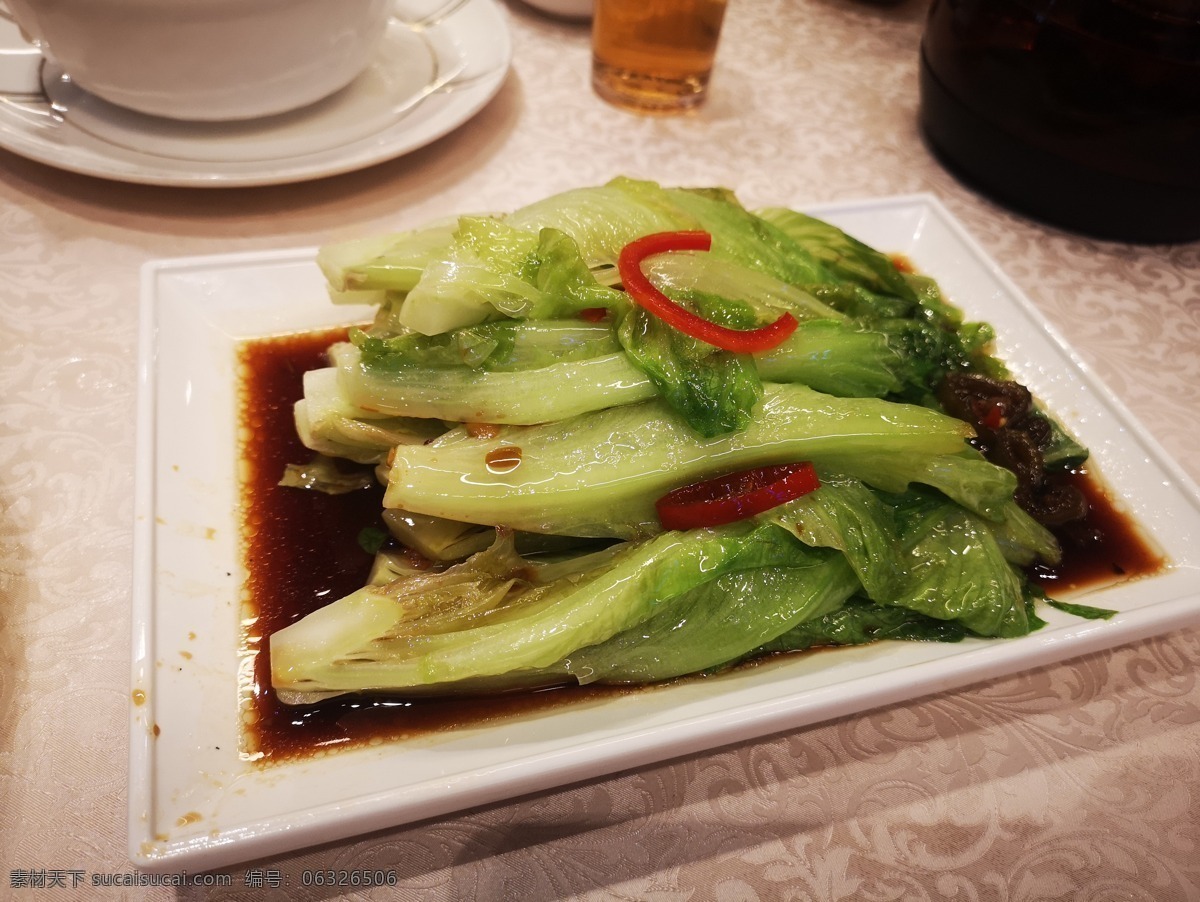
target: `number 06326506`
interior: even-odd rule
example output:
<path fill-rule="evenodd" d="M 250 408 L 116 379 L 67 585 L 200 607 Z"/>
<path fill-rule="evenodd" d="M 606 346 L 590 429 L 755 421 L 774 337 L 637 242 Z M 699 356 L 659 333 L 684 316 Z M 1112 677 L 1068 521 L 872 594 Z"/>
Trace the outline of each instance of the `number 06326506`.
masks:
<path fill-rule="evenodd" d="M 326 870 L 304 870 L 301 874 L 301 884 L 305 886 L 329 886 L 348 887 L 389 886 L 397 885 L 398 879 L 395 871 L 385 870 L 340 870 L 328 869 Z"/>

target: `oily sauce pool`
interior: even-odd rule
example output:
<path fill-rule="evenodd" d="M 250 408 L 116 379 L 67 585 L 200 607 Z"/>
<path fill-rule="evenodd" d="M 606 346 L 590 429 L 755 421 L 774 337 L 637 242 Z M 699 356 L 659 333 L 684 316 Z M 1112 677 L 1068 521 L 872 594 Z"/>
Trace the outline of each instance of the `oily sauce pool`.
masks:
<path fill-rule="evenodd" d="M 503 698 L 413 701 L 345 696 L 310 706 L 286 706 L 276 699 L 270 683 L 269 635 L 309 613 L 365 585 L 374 559 L 358 542 L 363 529 L 381 529 L 382 486 L 338 496 L 277 485 L 288 464 L 302 464 L 314 457 L 294 433 L 293 406 L 303 395 L 303 372 L 328 365 L 326 350 L 331 343 L 346 339 L 346 329 L 250 341 L 240 348 L 241 394 L 243 550 L 247 579 L 246 615 L 243 632 L 243 714 L 245 751 L 260 760 L 275 761 L 340 747 L 409 737 L 565 703 L 587 696 L 625 691 L 597 689 L 512 694 Z"/>
<path fill-rule="evenodd" d="M 564 688 L 481 699 L 403 700 L 347 695 L 310 706 L 286 706 L 277 700 L 271 687 L 268 636 L 318 608 L 365 585 L 374 558 L 358 542 L 362 531 L 381 527 L 382 486 L 336 496 L 277 485 L 288 464 L 303 464 L 314 456 L 296 437 L 292 405 L 303 396 L 303 372 L 328 365 L 326 350 L 331 343 L 345 339 L 345 329 L 249 341 L 240 350 L 241 383 L 243 554 L 248 574 L 243 642 L 243 715 L 245 752 L 266 763 L 346 747 L 410 737 L 597 697 L 641 690 L 608 687 Z M 1141 539 L 1132 523 L 1118 512 L 1094 480 L 1083 472 L 1066 475 L 1088 495 L 1091 512 L 1087 520 L 1059 535 L 1065 558 L 1057 569 L 1038 568 L 1029 575 L 1051 595 L 1156 571 L 1164 563 Z"/>

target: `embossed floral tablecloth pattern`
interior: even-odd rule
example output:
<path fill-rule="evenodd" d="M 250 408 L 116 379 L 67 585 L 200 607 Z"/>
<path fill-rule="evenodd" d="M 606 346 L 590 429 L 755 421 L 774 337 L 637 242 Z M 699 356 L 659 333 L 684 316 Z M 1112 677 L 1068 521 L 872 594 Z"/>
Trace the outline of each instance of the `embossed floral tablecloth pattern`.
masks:
<path fill-rule="evenodd" d="M 138 268 L 157 257 L 303 246 L 464 210 L 511 208 L 553 191 L 627 174 L 673 183 L 727 185 L 749 203 L 785 200 L 796 204 L 925 191 L 936 193 L 1193 479 L 1200 478 L 1200 245 L 1136 247 L 1094 241 L 1039 225 L 995 206 L 958 183 L 934 161 L 916 131 L 916 54 L 925 6 L 921 0 L 878 5 L 850 0 L 732 0 L 710 103 L 697 116 L 645 120 L 608 108 L 590 93 L 587 26 L 544 18 L 514 1 L 506 8 L 515 44 L 514 68 L 497 99 L 465 127 L 422 151 L 366 171 L 301 186 L 209 192 L 127 186 L 69 175 L 0 152 L 0 622 L 0 898 L 328 899 L 337 892 L 299 886 L 304 869 L 385 868 L 398 874 L 398 889 L 342 890 L 349 898 L 755 900 L 1200 900 L 1200 630 L 1193 628 L 990 683 L 386 832 L 228 871 L 228 888 L 40 889 L 15 886 L 23 871 L 125 872 L 125 817 Z"/>

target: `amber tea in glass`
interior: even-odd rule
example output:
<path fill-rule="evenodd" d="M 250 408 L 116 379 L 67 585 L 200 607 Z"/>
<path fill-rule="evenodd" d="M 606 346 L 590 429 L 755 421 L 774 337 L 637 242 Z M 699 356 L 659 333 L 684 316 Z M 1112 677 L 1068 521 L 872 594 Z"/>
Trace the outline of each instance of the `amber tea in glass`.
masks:
<path fill-rule="evenodd" d="M 666 113 L 688 110 L 702 102 L 706 93 L 728 0 L 596 0 L 593 21 L 593 85 L 598 95 L 610 103 L 639 112 Z"/>

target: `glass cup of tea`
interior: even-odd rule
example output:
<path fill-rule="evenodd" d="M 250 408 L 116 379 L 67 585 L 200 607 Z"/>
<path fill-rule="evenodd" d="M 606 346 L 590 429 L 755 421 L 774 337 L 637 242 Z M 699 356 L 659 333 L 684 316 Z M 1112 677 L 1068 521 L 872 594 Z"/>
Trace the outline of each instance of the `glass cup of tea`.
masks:
<path fill-rule="evenodd" d="M 593 63 L 592 80 L 594 90 L 604 100 L 622 108 L 641 113 L 666 114 L 686 111 L 700 105 L 706 96 L 728 0 L 595 0 L 592 30 Z"/>

